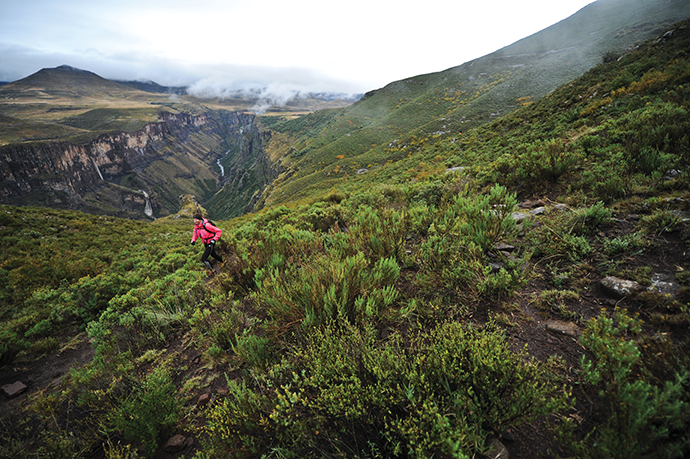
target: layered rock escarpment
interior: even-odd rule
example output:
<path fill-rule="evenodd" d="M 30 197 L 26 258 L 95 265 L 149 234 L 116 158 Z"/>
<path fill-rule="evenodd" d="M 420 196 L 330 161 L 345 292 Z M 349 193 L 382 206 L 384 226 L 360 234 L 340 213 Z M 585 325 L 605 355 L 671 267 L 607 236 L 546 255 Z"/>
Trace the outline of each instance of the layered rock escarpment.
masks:
<path fill-rule="evenodd" d="M 208 113 L 199 115 L 166 113 L 162 112 L 157 122 L 150 123 L 135 132 L 116 132 L 103 134 L 85 145 L 66 142 L 50 142 L 7 145 L 0 148 L 0 203 L 17 205 L 39 205 L 48 207 L 67 208 L 133 218 L 141 218 L 165 215 L 179 211 L 178 197 L 182 194 L 193 194 L 201 201 L 215 195 L 223 182 L 237 182 L 256 161 L 263 162 L 261 142 L 256 142 L 254 116 L 238 112 Z M 220 159 L 231 176 L 222 176 L 215 163 Z M 231 158 L 223 158 L 230 151 L 234 152 Z M 262 184 L 253 182 L 256 188 Z"/>

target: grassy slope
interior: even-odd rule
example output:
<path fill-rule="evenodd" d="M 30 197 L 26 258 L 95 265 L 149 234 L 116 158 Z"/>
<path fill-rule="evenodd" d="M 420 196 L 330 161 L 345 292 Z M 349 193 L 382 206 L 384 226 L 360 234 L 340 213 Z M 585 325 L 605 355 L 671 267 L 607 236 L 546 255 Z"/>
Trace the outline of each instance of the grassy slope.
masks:
<path fill-rule="evenodd" d="M 284 151 L 282 164 L 288 168 L 290 177 L 267 192 L 265 202 L 269 205 L 302 199 L 308 196 L 322 194 L 337 185 L 335 177 L 352 176 L 359 169 L 383 164 L 392 159 L 386 154 L 390 145 L 426 142 L 457 138 L 459 133 L 478 126 L 539 98 L 595 65 L 607 52 L 618 54 L 638 41 L 654 36 L 674 22 L 688 17 L 690 13 L 685 2 L 675 1 L 661 9 L 653 2 L 642 0 L 631 2 L 611 0 L 590 5 L 568 19 L 492 54 L 445 71 L 397 81 L 366 95 L 359 103 L 332 113 L 308 115 L 304 121 L 292 120 L 273 125 L 273 129 L 293 135 L 295 152 Z M 327 116 L 329 120 L 326 125 L 319 119 Z M 308 131 L 300 128 L 309 124 Z"/>

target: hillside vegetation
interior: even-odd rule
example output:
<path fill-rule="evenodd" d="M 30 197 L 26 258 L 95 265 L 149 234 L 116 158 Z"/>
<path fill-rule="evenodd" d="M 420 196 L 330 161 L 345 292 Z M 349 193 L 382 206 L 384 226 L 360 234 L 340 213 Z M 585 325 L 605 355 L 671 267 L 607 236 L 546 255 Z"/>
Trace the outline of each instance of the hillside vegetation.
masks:
<path fill-rule="evenodd" d="M 686 2 L 674 0 L 661 6 L 657 2 L 646 0 L 608 0 L 594 2 L 563 21 L 491 54 L 441 72 L 417 76 L 391 83 L 380 89 L 366 94 L 359 102 L 343 109 L 317 112 L 296 120 L 264 117 L 270 129 L 290 136 L 291 142 L 272 146 L 285 169 L 284 180 L 279 180 L 264 192 L 263 204 L 270 205 L 292 202 L 325 192 L 345 177 L 357 175 L 361 170 L 384 166 L 422 145 L 458 139 L 467 132 L 539 99 L 583 73 L 605 58 L 614 59 L 639 42 L 661 34 L 676 22 L 690 17 L 690 11 Z"/>
<path fill-rule="evenodd" d="M 50 356 L 83 352 L 89 362 L 62 374 L 42 377 L 25 397 L 2 401 L 0 457 L 166 457 L 163 446 L 173 433 L 196 439 L 177 457 L 476 457 L 504 442 L 514 457 L 681 458 L 690 455 L 690 271 L 688 222 L 690 141 L 690 23 L 683 22 L 637 49 L 607 60 L 549 95 L 478 128 L 442 138 L 414 137 L 385 145 L 365 174 L 338 175 L 346 165 L 295 150 L 323 179 L 292 202 L 219 224 L 224 230 L 220 250 L 227 261 L 212 278 L 200 270 L 199 251 L 189 246 L 195 202 L 185 201 L 180 214 L 145 223 L 30 207 L 0 207 L 1 359 L 7 384 Z M 338 111 L 322 111 L 285 125 L 296 131 L 345 128 Z M 605 276 L 634 281 L 642 290 L 613 297 L 600 286 Z M 679 288 L 671 294 L 659 293 L 657 274 Z M 359 138 L 376 143 L 376 129 Z M 541 199 L 541 209 L 525 202 Z"/>

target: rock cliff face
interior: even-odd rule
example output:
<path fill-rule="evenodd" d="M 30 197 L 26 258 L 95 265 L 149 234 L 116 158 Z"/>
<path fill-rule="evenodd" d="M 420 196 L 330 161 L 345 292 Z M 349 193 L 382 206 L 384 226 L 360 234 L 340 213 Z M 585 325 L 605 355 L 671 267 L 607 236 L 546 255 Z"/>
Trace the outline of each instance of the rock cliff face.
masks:
<path fill-rule="evenodd" d="M 39 205 L 49 207 L 68 208 L 132 218 L 142 218 L 166 215 L 179 211 L 178 197 L 182 194 L 193 194 L 202 202 L 215 194 L 224 182 L 236 187 L 237 177 L 245 175 L 255 162 L 263 162 L 265 157 L 252 115 L 234 112 L 215 112 L 200 115 L 161 113 L 158 122 L 148 124 L 140 131 L 103 134 L 88 144 L 76 144 L 59 142 L 8 145 L 0 148 L 0 203 L 17 205 Z M 216 165 L 218 159 L 228 173 L 221 176 Z M 254 193 L 244 189 L 240 179 L 241 194 Z M 250 185 L 260 187 L 261 183 L 257 182 Z"/>

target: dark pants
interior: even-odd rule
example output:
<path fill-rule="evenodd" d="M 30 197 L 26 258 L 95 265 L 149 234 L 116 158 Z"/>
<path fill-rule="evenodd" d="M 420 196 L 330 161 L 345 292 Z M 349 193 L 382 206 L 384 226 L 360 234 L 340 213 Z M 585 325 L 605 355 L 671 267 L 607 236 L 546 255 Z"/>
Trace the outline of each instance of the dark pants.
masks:
<path fill-rule="evenodd" d="M 212 270 L 213 269 L 208 259 L 209 255 L 222 263 L 223 261 L 222 257 L 215 252 L 215 244 L 205 244 L 205 250 L 202 256 L 201 261 L 206 265 L 208 269 Z"/>

